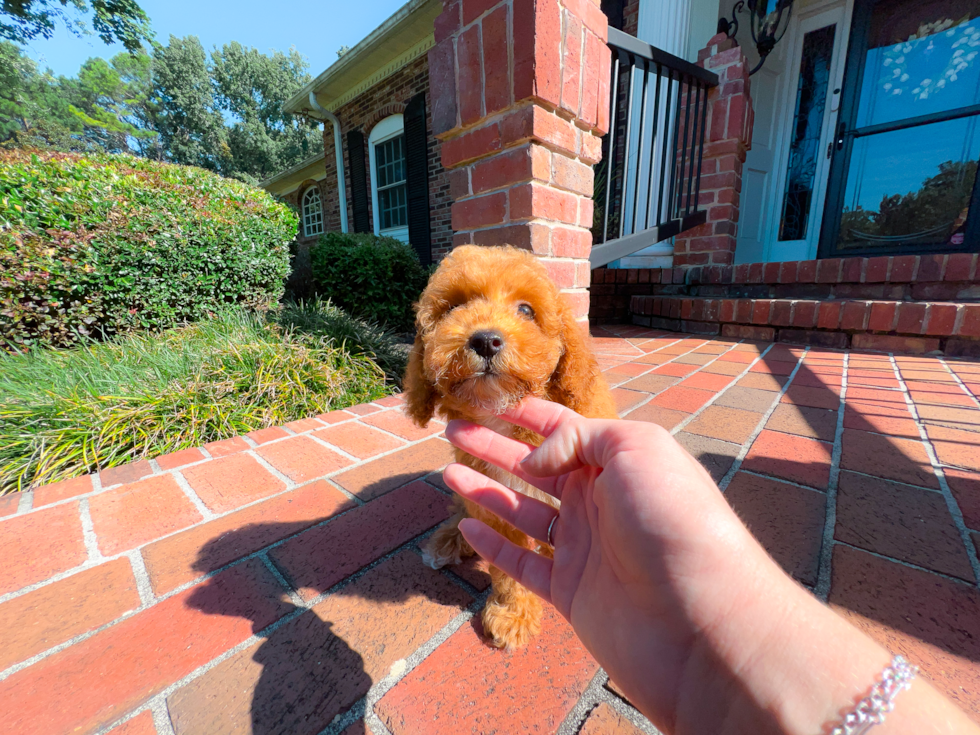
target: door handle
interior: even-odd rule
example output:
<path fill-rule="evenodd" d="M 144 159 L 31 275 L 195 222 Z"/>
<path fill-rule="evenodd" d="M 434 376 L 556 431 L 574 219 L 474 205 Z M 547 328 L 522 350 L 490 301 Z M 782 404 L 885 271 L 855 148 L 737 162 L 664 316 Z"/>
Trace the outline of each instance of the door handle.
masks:
<path fill-rule="evenodd" d="M 841 121 L 837 126 L 836 136 L 828 143 L 826 156 L 829 160 L 832 156 L 834 149 L 841 150 L 844 144 L 844 136 L 846 125 Z"/>

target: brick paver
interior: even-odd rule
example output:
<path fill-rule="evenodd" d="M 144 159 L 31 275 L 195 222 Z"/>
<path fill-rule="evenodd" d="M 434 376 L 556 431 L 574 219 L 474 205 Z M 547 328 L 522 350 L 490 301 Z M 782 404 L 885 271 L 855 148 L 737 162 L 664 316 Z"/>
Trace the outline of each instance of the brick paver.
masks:
<path fill-rule="evenodd" d="M 105 471 L 97 477 L 76 478 L 0 499 L 0 629 L 7 631 L 0 657 L 0 733 L 156 735 L 161 716 L 170 718 L 164 733 L 326 732 L 357 734 L 522 732 L 626 735 L 653 730 L 622 696 L 553 611 L 547 614 L 542 635 L 521 651 L 501 653 L 480 638 L 478 614 L 490 584 L 487 565 L 476 557 L 440 573 L 422 566 L 420 544 L 449 513 L 450 496 L 440 471 L 454 456 L 438 422 L 421 431 L 403 415 L 401 396 L 391 397 Z M 740 517 L 785 570 L 886 646 L 913 659 L 927 677 L 980 722 L 980 459 L 980 363 L 963 360 L 812 349 L 689 336 L 623 326 L 594 329 L 598 359 L 624 418 L 661 424 L 709 470 Z"/>

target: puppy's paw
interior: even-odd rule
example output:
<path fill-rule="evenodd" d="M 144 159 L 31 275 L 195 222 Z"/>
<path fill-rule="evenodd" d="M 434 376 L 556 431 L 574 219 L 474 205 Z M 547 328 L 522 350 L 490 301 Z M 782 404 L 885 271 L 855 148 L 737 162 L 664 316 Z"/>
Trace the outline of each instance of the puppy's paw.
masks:
<path fill-rule="evenodd" d="M 471 556 L 475 553 L 470 545 L 466 542 L 457 526 L 448 524 L 439 528 L 422 547 L 422 558 L 424 563 L 434 569 L 439 569 L 446 566 L 459 564 L 465 558 Z"/>
<path fill-rule="evenodd" d="M 503 604 L 490 600 L 486 605 L 482 614 L 483 625 L 488 638 L 493 645 L 499 648 L 512 649 L 521 648 L 540 632 L 541 624 L 541 608 L 537 600 L 526 600 L 519 603 Z"/>

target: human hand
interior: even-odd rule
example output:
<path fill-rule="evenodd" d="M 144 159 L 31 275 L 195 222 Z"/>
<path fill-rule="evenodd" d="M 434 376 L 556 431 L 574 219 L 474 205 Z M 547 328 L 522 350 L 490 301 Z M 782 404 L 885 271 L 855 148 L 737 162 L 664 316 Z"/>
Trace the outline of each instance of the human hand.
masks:
<path fill-rule="evenodd" d="M 538 448 L 501 436 L 489 429 L 462 421 L 449 422 L 446 435 L 456 446 L 513 474 L 562 501 L 558 518 L 550 505 L 515 492 L 462 464 L 449 465 L 443 476 L 455 491 L 544 543 L 553 519 L 554 560 L 514 545 L 479 521 L 465 518 L 458 528 L 481 556 L 548 601 L 571 623 L 580 639 L 632 701 L 660 728 L 670 733 L 821 732 L 840 718 L 841 707 L 861 697 L 891 658 L 887 652 L 814 599 L 779 568 L 738 519 L 706 471 L 660 426 L 638 422 L 587 419 L 557 404 L 530 397 L 501 417 L 546 437 Z M 920 728 L 926 712 L 944 712 L 952 706 L 926 684 L 916 684 L 900 711 L 916 700 L 918 712 L 907 721 Z"/>
<path fill-rule="evenodd" d="M 614 420 L 588 420 L 559 405 L 532 398 L 503 415 L 506 420 L 547 437 L 538 450 L 466 422 L 451 422 L 446 433 L 453 443 L 474 456 L 490 461 L 561 500 L 560 514 L 553 528 L 554 561 L 513 545 L 478 521 L 466 519 L 459 528 L 476 551 L 552 604 L 570 621 L 581 639 L 637 705 L 665 727 L 673 722 L 683 681 L 702 630 L 717 627 L 719 620 L 754 594 L 743 576 L 760 571 L 767 577 L 781 575 L 738 520 L 705 470 L 658 425 Z M 546 542 L 555 510 L 547 504 L 519 494 L 462 465 L 452 465 L 444 472 L 447 483 L 463 496 L 478 503 L 531 536 Z M 629 683 L 646 679 L 648 684 L 640 692 Z"/>

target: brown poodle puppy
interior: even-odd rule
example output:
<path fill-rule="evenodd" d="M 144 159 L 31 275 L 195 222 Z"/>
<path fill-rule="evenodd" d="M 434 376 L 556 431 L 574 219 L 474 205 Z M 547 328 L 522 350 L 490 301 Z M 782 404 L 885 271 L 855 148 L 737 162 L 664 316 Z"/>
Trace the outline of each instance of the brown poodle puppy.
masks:
<path fill-rule="evenodd" d="M 404 381 L 408 415 L 420 426 L 425 426 L 437 411 L 448 420 L 460 418 L 491 427 L 504 434 L 538 446 L 542 437 L 501 420 L 497 415 L 530 394 L 557 402 L 589 417 L 616 418 L 614 402 L 584 332 L 536 256 L 517 248 L 462 246 L 446 257 L 430 280 L 417 305 L 417 334 Z M 495 568 L 490 570 L 494 588 L 483 612 L 484 629 L 497 647 L 521 647 L 540 630 L 541 600 Z M 457 497 L 454 516 L 437 530 L 423 549 L 426 561 L 435 568 L 457 563 L 474 553 L 458 530 L 459 521 L 466 516 L 480 519 L 512 541 L 529 549 L 540 548 L 537 542 L 482 508 Z M 456 459 L 515 490 L 556 505 L 558 501 L 505 472 L 457 449 Z"/>

